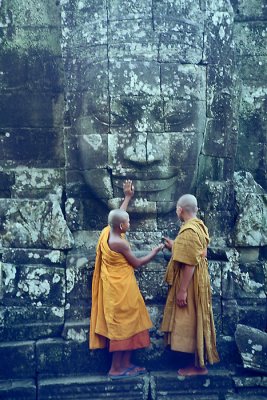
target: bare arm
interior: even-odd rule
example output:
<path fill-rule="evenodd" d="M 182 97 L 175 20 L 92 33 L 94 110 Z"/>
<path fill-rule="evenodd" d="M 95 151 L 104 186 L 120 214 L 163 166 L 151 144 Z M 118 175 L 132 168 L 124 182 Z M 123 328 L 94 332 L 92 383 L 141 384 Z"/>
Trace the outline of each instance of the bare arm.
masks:
<path fill-rule="evenodd" d="M 190 283 L 192 279 L 194 273 L 195 267 L 190 265 L 184 265 L 183 270 L 183 275 L 178 293 L 177 294 L 176 301 L 177 299 L 177 304 L 179 307 L 183 307 L 187 305 L 187 291 Z"/>
<path fill-rule="evenodd" d="M 124 194 L 125 196 L 123 201 L 120 207 L 120 209 L 124 210 L 125 212 L 127 209 L 128 205 L 130 201 L 134 195 L 134 187 L 131 180 L 126 180 L 123 184 L 123 188 Z"/>
<path fill-rule="evenodd" d="M 133 268 L 137 268 L 142 266 L 146 264 L 154 258 L 159 251 L 163 249 L 163 244 L 160 245 L 151 250 L 152 251 L 145 256 L 138 258 L 134 255 L 130 248 L 129 244 L 127 242 L 121 241 L 122 242 L 113 243 L 112 247 L 112 251 L 113 250 L 122 254 L 123 254 L 126 259 Z"/>

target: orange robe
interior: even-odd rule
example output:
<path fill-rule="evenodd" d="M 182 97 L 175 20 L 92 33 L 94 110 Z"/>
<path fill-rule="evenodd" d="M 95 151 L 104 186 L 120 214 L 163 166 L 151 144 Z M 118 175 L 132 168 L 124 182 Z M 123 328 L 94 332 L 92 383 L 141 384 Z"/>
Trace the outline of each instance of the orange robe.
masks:
<path fill-rule="evenodd" d="M 183 224 L 177 237 L 174 242 L 173 247 L 172 257 L 168 265 L 165 278 L 169 286 L 169 290 L 165 307 L 161 329 L 165 334 L 166 343 L 170 345 L 172 350 L 191 353 L 195 353 L 196 359 L 196 366 L 204 367 L 206 360 L 212 364 L 219 361 L 219 357 L 216 348 L 216 338 L 212 308 L 210 281 L 207 260 L 204 255 L 206 251 L 209 240 L 208 230 L 202 221 L 196 218 L 193 218 Z M 194 274 L 187 291 L 187 307 L 178 307 L 176 303 L 176 299 L 182 278 L 184 265 L 190 265 L 195 266 Z"/>
<path fill-rule="evenodd" d="M 89 345 L 91 349 L 102 348 L 107 347 L 108 340 L 123 340 L 128 339 L 139 333 L 151 328 L 152 324 L 134 274 L 134 269 L 128 262 L 122 254 L 113 251 L 109 248 L 108 241 L 110 229 L 108 225 L 102 232 L 98 241 L 96 259 L 92 285 L 92 301 L 90 325 L 90 340 Z"/>

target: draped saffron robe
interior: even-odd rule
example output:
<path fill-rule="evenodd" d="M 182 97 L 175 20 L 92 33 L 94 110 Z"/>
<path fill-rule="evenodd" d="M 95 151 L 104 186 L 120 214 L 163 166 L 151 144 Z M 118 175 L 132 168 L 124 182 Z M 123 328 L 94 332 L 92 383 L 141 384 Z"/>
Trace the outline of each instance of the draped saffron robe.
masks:
<path fill-rule="evenodd" d="M 183 224 L 176 239 L 173 244 L 172 256 L 167 268 L 165 279 L 169 286 L 169 290 L 165 307 L 161 329 L 165 334 L 166 343 L 170 345 L 172 350 L 191 353 L 195 353 L 195 364 L 199 367 L 204 367 L 207 360 L 210 364 L 219 362 L 219 358 L 216 347 L 216 337 L 212 307 L 210 280 L 207 260 L 205 256 L 207 247 L 209 242 L 209 237 L 207 228 L 202 221 L 197 218 L 193 218 Z M 183 274 L 184 265 L 194 266 L 195 270 L 187 291 L 187 307 L 178 307 L 176 300 Z"/>
<path fill-rule="evenodd" d="M 152 327 L 152 324 L 136 280 L 133 268 L 122 254 L 113 251 L 109 248 L 108 241 L 110 230 L 108 225 L 101 233 L 97 246 L 95 266 L 92 285 L 92 301 L 90 325 L 90 338 L 89 345 L 90 349 L 103 348 L 107 346 L 107 340 L 122 340 L 127 339 L 143 331 Z"/>

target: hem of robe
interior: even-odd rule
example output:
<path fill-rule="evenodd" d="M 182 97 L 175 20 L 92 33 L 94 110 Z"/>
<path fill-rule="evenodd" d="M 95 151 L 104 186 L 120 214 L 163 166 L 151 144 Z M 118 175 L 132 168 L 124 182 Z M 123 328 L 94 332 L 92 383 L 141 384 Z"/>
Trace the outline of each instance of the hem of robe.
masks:
<path fill-rule="evenodd" d="M 186 338 L 183 336 L 178 335 L 180 334 L 170 333 L 165 333 L 165 341 L 166 345 L 170 345 L 171 350 L 176 351 L 187 353 L 192 353 L 193 355 L 196 351 L 196 342 L 195 338 Z"/>
<path fill-rule="evenodd" d="M 150 338 L 148 329 L 143 331 L 138 333 L 134 335 L 129 338 L 120 340 L 115 340 L 113 339 L 109 341 L 109 352 L 122 351 L 127 351 L 139 349 L 149 347 L 150 345 Z"/>

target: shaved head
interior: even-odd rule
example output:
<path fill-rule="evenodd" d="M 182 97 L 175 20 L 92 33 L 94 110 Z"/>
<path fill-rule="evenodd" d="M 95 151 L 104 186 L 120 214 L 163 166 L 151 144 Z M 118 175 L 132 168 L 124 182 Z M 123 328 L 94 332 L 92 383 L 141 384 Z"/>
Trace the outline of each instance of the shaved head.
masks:
<path fill-rule="evenodd" d="M 129 216 L 129 215 L 126 211 L 119 209 L 115 209 L 111 211 L 110 212 L 108 216 L 108 223 L 111 227 L 115 228 L 120 226 L 120 224 L 128 220 Z"/>
<path fill-rule="evenodd" d="M 189 213 L 196 213 L 198 209 L 197 205 L 197 201 L 196 197 L 190 194 L 185 194 L 179 198 L 177 203 L 177 207 L 181 207 L 184 210 Z"/>

